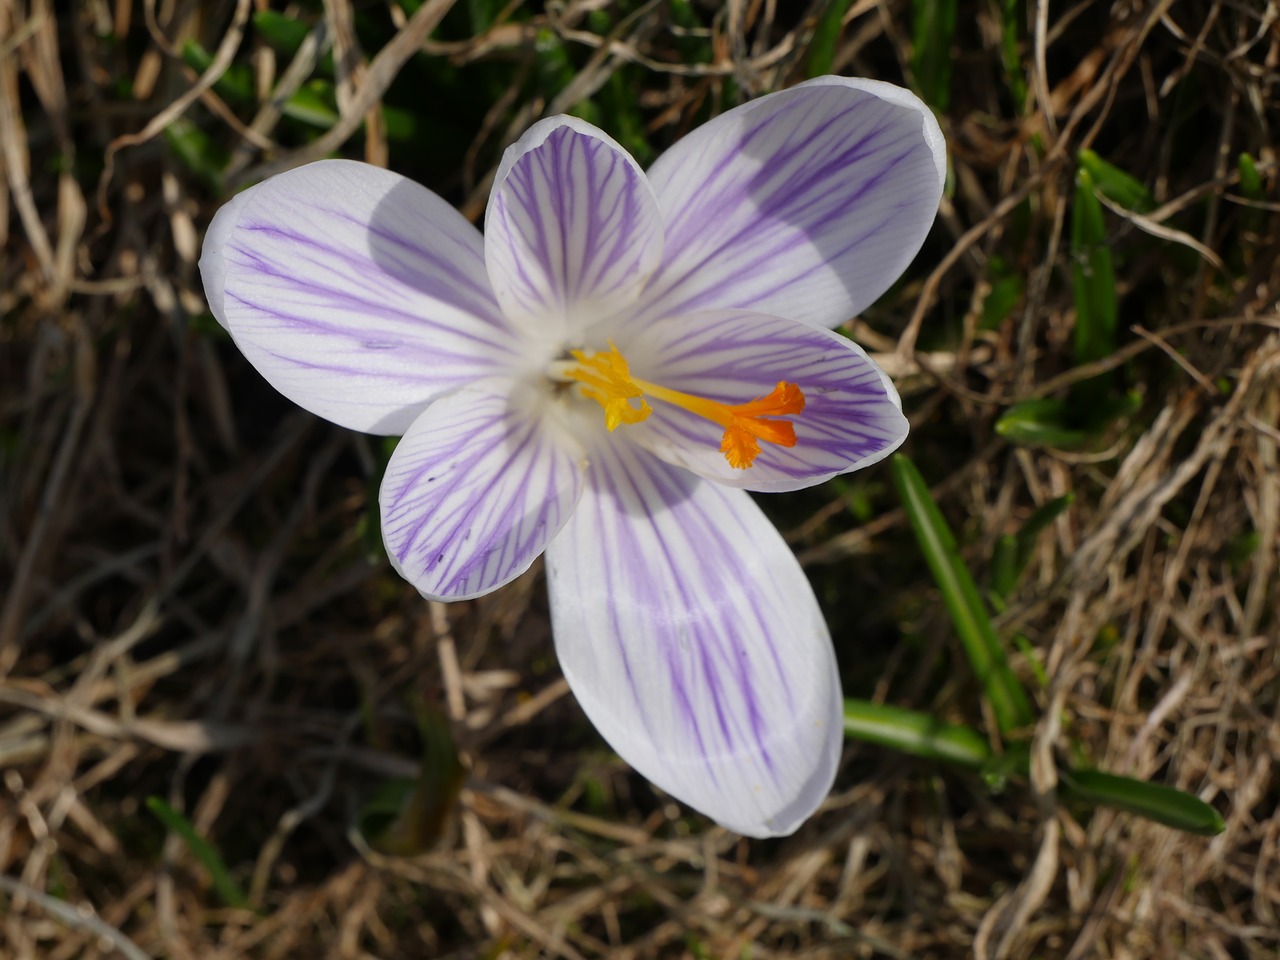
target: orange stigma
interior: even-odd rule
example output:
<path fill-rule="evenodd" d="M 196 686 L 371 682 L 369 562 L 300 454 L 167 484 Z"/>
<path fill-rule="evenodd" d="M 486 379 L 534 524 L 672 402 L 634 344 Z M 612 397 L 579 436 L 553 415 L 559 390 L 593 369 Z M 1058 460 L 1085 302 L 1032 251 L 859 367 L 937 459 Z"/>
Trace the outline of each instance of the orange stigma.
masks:
<path fill-rule="evenodd" d="M 730 465 L 741 470 L 750 467 L 760 452 L 760 440 L 786 447 L 794 447 L 797 441 L 792 422 L 769 418 L 787 415 L 797 415 L 803 411 L 805 404 L 804 394 L 796 384 L 780 380 L 771 393 L 742 405 L 726 408 L 730 415 L 729 422 L 723 424 L 725 429 L 720 448 Z"/>
<path fill-rule="evenodd" d="M 778 417 L 799 415 L 805 408 L 805 395 L 796 384 L 781 380 L 770 393 L 739 405 L 732 405 L 674 390 L 633 377 L 627 363 L 611 341 L 608 350 L 589 354 L 579 350 L 570 351 L 575 363 L 562 362 L 554 365 L 553 376 L 559 380 L 578 383 L 580 395 L 597 401 L 604 410 L 607 428 L 611 431 L 621 424 L 642 422 L 652 411 L 646 397 L 671 404 L 717 424 L 724 430 L 720 448 L 730 466 L 736 469 L 748 469 L 761 453 L 760 441 L 787 447 L 795 446 L 797 441 L 793 423 Z"/>

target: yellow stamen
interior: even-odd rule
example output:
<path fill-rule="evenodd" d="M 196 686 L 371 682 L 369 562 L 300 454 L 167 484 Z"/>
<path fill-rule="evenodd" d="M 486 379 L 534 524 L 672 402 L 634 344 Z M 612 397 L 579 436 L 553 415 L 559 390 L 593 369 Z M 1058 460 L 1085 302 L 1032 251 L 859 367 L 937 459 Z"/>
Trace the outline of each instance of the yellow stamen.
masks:
<path fill-rule="evenodd" d="M 583 396 L 597 401 L 605 411 L 607 429 L 611 432 L 623 423 L 638 423 L 647 418 L 651 411 L 650 405 L 645 401 L 643 391 L 631 377 L 628 363 L 610 342 L 610 351 L 589 355 L 579 349 L 570 352 L 578 364 L 563 371 L 565 377 L 582 385 L 579 389 Z M 632 400 L 640 400 L 638 405 L 633 404 Z"/>
<path fill-rule="evenodd" d="M 612 432 L 620 423 L 639 423 L 649 416 L 651 409 L 646 396 L 674 405 L 721 426 L 724 432 L 720 448 L 729 464 L 736 469 L 749 469 L 761 452 L 760 441 L 791 447 L 797 443 L 794 424 L 776 417 L 801 414 L 805 405 L 804 394 L 796 384 L 781 380 L 770 393 L 739 405 L 731 405 L 667 388 L 632 376 L 627 363 L 611 341 L 608 350 L 589 354 L 580 350 L 571 351 L 575 364 L 556 364 L 558 378 L 579 383 L 581 395 L 599 402 L 605 413 L 607 428 Z"/>

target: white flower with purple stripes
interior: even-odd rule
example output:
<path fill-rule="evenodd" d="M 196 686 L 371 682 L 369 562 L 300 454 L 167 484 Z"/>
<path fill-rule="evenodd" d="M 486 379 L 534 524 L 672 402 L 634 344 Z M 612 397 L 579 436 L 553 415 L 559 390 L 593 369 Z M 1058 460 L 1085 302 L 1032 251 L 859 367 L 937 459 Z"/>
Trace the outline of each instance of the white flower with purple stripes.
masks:
<path fill-rule="evenodd" d="M 372 433 L 402 434 L 379 493 L 385 545 L 396 569 L 426 596 L 446 600 L 479 597 L 518 577 L 545 550 L 557 657 L 584 711 L 619 755 L 661 788 L 743 835 L 789 834 L 819 805 L 833 782 L 841 748 L 841 691 L 829 634 L 811 588 L 789 548 L 746 491 L 793 491 L 878 461 L 902 443 L 908 429 L 892 384 L 862 350 L 829 330 L 884 293 L 919 249 L 936 213 L 945 169 L 943 138 L 931 112 L 909 92 L 880 82 L 824 77 L 751 102 L 714 119 L 675 145 L 646 173 L 603 131 L 563 115 L 536 123 L 503 157 L 488 204 L 484 236 L 439 197 L 394 173 L 351 161 L 321 161 L 275 177 L 235 197 L 214 217 L 200 266 L 212 311 L 263 376 L 290 399 L 337 424 Z"/>

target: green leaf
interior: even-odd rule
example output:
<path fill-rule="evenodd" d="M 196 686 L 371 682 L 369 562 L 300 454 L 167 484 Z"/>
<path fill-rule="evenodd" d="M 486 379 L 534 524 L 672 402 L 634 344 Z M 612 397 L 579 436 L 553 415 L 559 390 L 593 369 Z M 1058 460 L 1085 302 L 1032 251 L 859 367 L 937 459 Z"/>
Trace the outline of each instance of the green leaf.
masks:
<path fill-rule="evenodd" d="M 1261 533 L 1255 529 L 1241 532 L 1230 539 L 1227 544 L 1225 554 L 1233 572 L 1238 573 L 1253 558 L 1262 542 Z"/>
<path fill-rule="evenodd" d="M 1019 554 L 1024 565 L 1029 558 L 1039 534 L 1068 509 L 1074 501 L 1074 495 L 1069 493 L 1045 503 L 1035 510 L 1019 531 L 1018 536 Z"/>
<path fill-rule="evenodd" d="M 1155 209 L 1156 202 L 1149 190 L 1138 180 L 1123 170 L 1102 159 L 1093 150 L 1081 149 L 1078 155 L 1079 167 L 1088 173 L 1099 192 L 1105 197 L 1123 208 L 1145 214 Z"/>
<path fill-rule="evenodd" d="M 1028 749 L 1026 744 L 1010 744 L 1006 752 L 1002 754 L 992 754 L 980 771 L 983 780 L 993 793 L 999 793 L 1005 790 L 1011 777 L 1017 777 L 1026 781 L 1029 777 L 1030 762 Z"/>
<path fill-rule="evenodd" d="M 317 79 L 308 82 L 301 87 L 280 107 L 283 114 L 296 120 L 327 131 L 339 122 L 340 116 L 336 104 L 336 94 L 332 84 L 324 80 Z"/>
<path fill-rule="evenodd" d="M 957 0 L 913 0 L 913 48 L 911 61 L 913 74 L 922 99 L 937 111 L 945 112 L 949 105 L 951 86 L 951 50 L 957 21 Z"/>
<path fill-rule="evenodd" d="M 166 144 L 180 162 L 218 194 L 223 192 L 223 172 L 229 159 L 225 150 L 211 139 L 207 133 L 188 118 L 181 116 L 166 126 L 163 131 Z"/>
<path fill-rule="evenodd" d="M 1238 168 L 1240 179 L 1240 190 L 1242 195 L 1251 200 L 1260 201 L 1264 200 L 1264 191 L 1262 181 L 1254 159 L 1249 153 L 1240 153 L 1238 160 Z"/>
<path fill-rule="evenodd" d="M 1034 718 L 1025 692 L 1009 668 L 1004 651 L 972 578 L 960 555 L 954 538 L 916 467 L 906 456 L 897 453 L 892 459 L 894 481 L 918 542 L 938 586 L 959 638 L 976 676 L 983 686 L 1001 731 L 1005 733 L 1030 726 Z"/>
<path fill-rule="evenodd" d="M 626 79 L 622 71 L 617 71 L 601 91 L 601 102 L 608 118 L 610 128 L 618 142 L 643 166 L 647 166 L 655 157 L 655 151 L 648 141 L 646 133 L 646 123 L 637 98 L 637 86 Z"/>
<path fill-rule="evenodd" d="M 479 34 L 485 32 L 495 22 L 497 15 L 505 4 L 502 0 L 468 0 L 466 7 L 473 34 Z"/>
<path fill-rule="evenodd" d="M 945 723 L 926 713 L 855 699 L 847 698 L 844 702 L 844 732 L 846 737 L 891 748 L 922 758 L 954 763 L 978 770 L 988 763 L 992 754 L 986 738 L 968 726 Z"/>
<path fill-rule="evenodd" d="M 998 538 L 993 552 L 992 567 L 992 590 L 996 597 L 1002 601 L 1007 598 L 1014 588 L 1021 570 L 1018 560 L 1018 540 L 1013 534 L 1003 534 Z"/>
<path fill-rule="evenodd" d="M 237 105 L 251 103 L 256 99 L 252 71 L 242 64 L 231 64 L 214 84 L 213 89 L 230 104 Z M 182 56 L 185 63 L 194 70 L 202 74 L 212 65 L 213 57 L 198 41 L 189 38 L 183 43 Z"/>
<path fill-rule="evenodd" d="M 583 120 L 596 126 L 601 126 L 605 123 L 600 107 L 590 98 L 579 102 L 568 109 L 569 115 Z"/>
<path fill-rule="evenodd" d="M 843 20 L 852 0 L 829 0 L 827 6 L 819 20 L 809 46 L 807 65 L 806 69 L 810 78 L 829 74 L 833 71 L 835 55 L 843 27 Z"/>
<path fill-rule="evenodd" d="M 1084 364 L 1105 358 L 1114 351 L 1117 322 L 1117 304 L 1114 272 L 1101 205 L 1095 194 L 1093 177 L 1086 168 L 1078 169 L 1072 208 L 1072 270 L 1076 312 L 1075 339 L 1075 358 L 1077 363 Z"/>
<path fill-rule="evenodd" d="M 379 493 L 388 463 L 399 441 L 399 437 L 384 437 L 379 439 L 370 438 L 370 454 L 374 462 L 366 482 L 366 502 L 364 510 L 357 522 L 357 529 L 366 557 L 373 563 L 386 563 L 387 554 L 381 527 L 381 511 L 379 503 Z M 372 712 L 366 716 L 366 731 L 372 730 Z"/>
<path fill-rule="evenodd" d="M 1047 502 L 1037 509 L 1024 524 L 1016 536 L 1006 534 L 1001 536 L 997 542 L 993 556 L 992 571 L 992 590 L 1003 600 L 1011 593 L 1032 555 L 1038 535 L 1071 505 L 1074 499 L 1071 493 Z"/>
<path fill-rule="evenodd" d="M 1023 655 L 1035 678 L 1038 686 L 1041 690 L 1047 689 L 1049 685 L 1047 672 L 1036 650 L 1026 636 L 1020 633 L 1015 633 L 1012 638 L 1014 644 Z"/>
<path fill-rule="evenodd" d="M 411 856 L 427 851 L 440 840 L 456 805 L 459 793 L 465 780 L 465 769 L 460 761 L 448 721 L 438 707 L 418 704 L 415 709 L 423 750 L 420 772 L 416 780 L 393 780 L 381 786 L 372 800 L 362 808 L 357 819 L 359 829 L 373 849 L 393 856 Z"/>
<path fill-rule="evenodd" d="M 1013 99 L 1016 112 L 1021 115 L 1025 106 L 1027 85 L 1019 51 L 1019 29 L 1022 18 L 1022 3 L 1018 0 L 1002 0 L 1002 58 L 1008 85 Z"/>
<path fill-rule="evenodd" d="M 1186 832 L 1208 836 L 1219 834 L 1225 829 L 1224 820 L 1217 810 L 1194 795 L 1174 788 L 1095 770 L 1081 769 L 1071 771 L 1059 770 L 1059 776 L 1066 794 L 1072 798 L 1089 804 L 1119 809 Z"/>
<path fill-rule="evenodd" d="M 1265 199 L 1264 186 L 1254 158 L 1249 153 L 1241 153 L 1238 158 L 1238 170 L 1240 178 L 1240 192 L 1247 199 L 1260 202 Z M 1246 210 L 1243 217 L 1245 229 L 1252 233 L 1261 234 L 1265 226 L 1265 210 L 1254 208 Z"/>
<path fill-rule="evenodd" d="M 868 523 L 875 515 L 875 507 L 872 501 L 868 487 L 865 482 L 859 483 L 842 476 L 838 476 L 831 479 L 827 482 L 841 499 L 855 520 L 860 523 Z"/>
<path fill-rule="evenodd" d="M 187 320 L 189 329 L 198 336 L 211 338 L 230 342 L 230 336 L 225 327 L 215 319 L 211 313 L 206 312 L 200 314 L 190 315 Z"/>
<path fill-rule="evenodd" d="M 980 328 L 989 330 L 997 329 L 1014 310 L 1022 299 L 1024 291 L 1024 283 L 1022 275 L 1010 269 L 1001 257 L 993 256 L 988 263 L 988 281 L 992 287 L 983 301 Z"/>
<path fill-rule="evenodd" d="M 158 796 L 148 796 L 145 801 L 146 807 L 164 826 L 182 839 L 192 854 L 208 873 L 216 893 L 225 905 L 234 908 L 247 908 L 248 898 L 231 876 L 218 852 L 208 840 L 198 834 L 194 827 L 187 819 Z"/>
<path fill-rule="evenodd" d="M 554 31 L 544 27 L 537 31 L 534 44 L 536 71 L 540 93 L 549 98 L 555 96 L 572 82 L 576 73 L 576 69 L 571 59 L 566 45 Z"/>
<path fill-rule="evenodd" d="M 311 28 L 308 24 L 272 10 L 260 10 L 253 15 L 253 24 L 260 38 L 278 52 L 291 58 L 300 48 Z"/>
<path fill-rule="evenodd" d="M 381 109 L 385 133 L 388 141 L 396 143 L 411 142 L 422 133 L 422 126 L 419 122 L 419 114 L 414 111 L 384 104 Z"/>
<path fill-rule="evenodd" d="M 1066 450 L 1076 449 L 1086 444 L 1094 434 L 1090 431 L 1081 429 L 1075 425 L 1071 417 L 1071 406 L 1064 400 L 1053 398 L 1036 398 L 1018 402 L 1006 410 L 997 420 L 993 428 L 997 434 L 1018 445 L 1032 447 L 1048 447 Z"/>
<path fill-rule="evenodd" d="M 710 63 L 713 57 L 711 42 L 704 23 L 690 0 L 668 0 L 667 9 L 669 22 L 673 28 L 680 28 L 676 32 L 676 47 L 681 61 L 687 64 Z"/>
<path fill-rule="evenodd" d="M 1010 776 L 1025 779 L 1029 776 L 1029 755 L 1024 745 L 1014 745 L 1002 755 L 994 753 L 986 739 L 970 726 L 946 723 L 922 712 L 854 699 L 845 699 L 843 720 L 845 737 L 890 748 L 922 758 L 956 764 L 980 774 L 994 792 L 1003 790 Z M 1063 800 L 1118 809 L 1189 833 L 1214 836 L 1225 828 L 1222 817 L 1214 808 L 1185 791 L 1087 768 L 1072 769 L 1058 768 L 1059 794 Z"/>

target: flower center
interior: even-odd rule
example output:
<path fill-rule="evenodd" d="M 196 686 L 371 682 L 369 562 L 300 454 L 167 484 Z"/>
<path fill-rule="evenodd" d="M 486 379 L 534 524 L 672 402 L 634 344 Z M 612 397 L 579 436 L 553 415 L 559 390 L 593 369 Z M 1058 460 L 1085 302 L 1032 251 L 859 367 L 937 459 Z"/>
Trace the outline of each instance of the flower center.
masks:
<path fill-rule="evenodd" d="M 749 469 L 761 452 L 760 441 L 792 448 L 797 442 L 793 424 L 777 417 L 801 414 L 805 405 L 804 394 L 796 384 L 780 380 L 771 393 L 738 405 L 731 405 L 664 387 L 632 376 L 626 361 L 611 340 L 607 351 L 589 352 L 578 350 L 569 351 L 573 360 L 558 361 L 552 365 L 551 377 L 559 382 L 576 384 L 580 395 L 599 403 L 604 411 L 607 430 L 613 431 L 621 424 L 633 424 L 645 420 L 653 411 L 646 397 L 671 404 L 719 425 L 724 431 L 720 449 L 731 466 L 737 469 Z"/>

